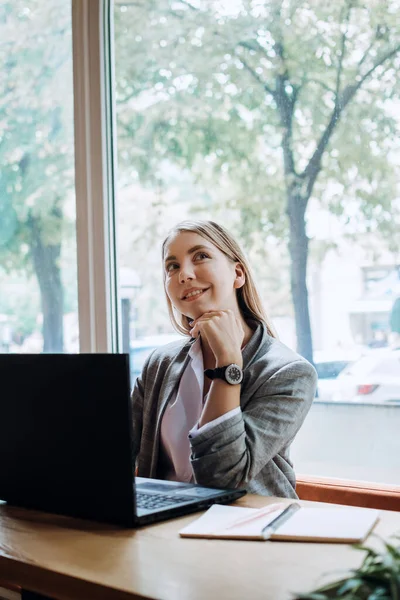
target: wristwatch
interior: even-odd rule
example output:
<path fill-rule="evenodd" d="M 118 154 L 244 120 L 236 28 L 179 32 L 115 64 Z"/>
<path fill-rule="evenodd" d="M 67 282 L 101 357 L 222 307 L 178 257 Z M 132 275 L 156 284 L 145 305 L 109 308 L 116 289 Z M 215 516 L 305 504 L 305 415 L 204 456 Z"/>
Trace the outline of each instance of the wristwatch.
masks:
<path fill-rule="evenodd" d="M 229 365 L 212 369 L 207 369 L 203 372 L 209 379 L 213 380 L 218 378 L 223 380 L 232 385 L 240 384 L 243 379 L 243 370 L 237 364 L 233 363 Z"/>

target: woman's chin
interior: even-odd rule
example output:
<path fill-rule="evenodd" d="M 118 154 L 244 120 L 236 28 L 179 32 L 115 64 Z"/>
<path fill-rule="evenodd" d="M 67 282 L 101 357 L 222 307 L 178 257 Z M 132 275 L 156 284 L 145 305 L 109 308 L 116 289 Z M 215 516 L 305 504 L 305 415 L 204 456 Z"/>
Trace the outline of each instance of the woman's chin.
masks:
<path fill-rule="evenodd" d="M 191 318 L 196 319 L 202 316 L 203 314 L 214 311 L 219 310 L 219 309 L 214 306 L 206 305 L 206 304 L 202 306 L 199 306 L 196 311 L 192 311 L 195 312 L 196 312 L 196 316 L 191 317 Z"/>
<path fill-rule="evenodd" d="M 190 320 L 195 320 L 202 316 L 205 313 L 216 309 L 206 306 L 201 306 L 199 305 L 198 307 L 194 308 L 190 311 L 190 315 L 186 310 L 185 316 Z"/>
<path fill-rule="evenodd" d="M 186 316 L 190 321 L 194 321 L 195 320 L 204 314 L 205 311 L 191 311 L 191 314 L 187 314 L 186 312 Z"/>

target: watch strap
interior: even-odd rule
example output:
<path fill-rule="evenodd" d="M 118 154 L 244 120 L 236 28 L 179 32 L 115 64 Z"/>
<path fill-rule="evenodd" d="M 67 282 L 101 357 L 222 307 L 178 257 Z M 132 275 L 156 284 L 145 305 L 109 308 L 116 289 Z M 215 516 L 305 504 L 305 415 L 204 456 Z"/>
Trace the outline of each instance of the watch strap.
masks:
<path fill-rule="evenodd" d="M 224 367 L 220 367 L 213 369 L 206 369 L 204 372 L 205 376 L 212 380 L 217 379 L 215 378 L 220 378 L 224 379 L 224 377 L 225 371 L 227 367 L 225 365 Z"/>

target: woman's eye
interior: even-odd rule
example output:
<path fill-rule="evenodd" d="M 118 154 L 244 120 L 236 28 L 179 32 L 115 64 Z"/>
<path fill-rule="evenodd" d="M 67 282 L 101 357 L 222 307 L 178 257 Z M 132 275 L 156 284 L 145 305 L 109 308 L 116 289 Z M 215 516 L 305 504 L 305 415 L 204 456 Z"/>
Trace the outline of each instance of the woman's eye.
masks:
<path fill-rule="evenodd" d="M 204 252 L 199 252 L 199 253 L 195 255 L 195 259 L 199 259 L 202 260 L 200 259 L 210 258 L 208 254 Z"/>
<path fill-rule="evenodd" d="M 166 271 L 169 272 L 171 272 L 175 270 L 179 266 L 175 263 L 169 263 L 166 267 Z"/>

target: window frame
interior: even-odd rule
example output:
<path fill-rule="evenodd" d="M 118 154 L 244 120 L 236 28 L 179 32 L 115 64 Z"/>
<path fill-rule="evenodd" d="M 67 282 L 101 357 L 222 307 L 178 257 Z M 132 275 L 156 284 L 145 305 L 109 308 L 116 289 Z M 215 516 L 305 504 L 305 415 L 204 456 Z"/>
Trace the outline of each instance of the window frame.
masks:
<path fill-rule="evenodd" d="M 113 134 L 116 130 L 115 123 L 113 32 L 113 0 L 72 0 L 73 59 L 76 194 L 80 352 L 118 352 L 121 348 L 121 328 L 118 311 L 119 301 L 118 275 L 116 267 L 116 254 L 115 181 L 116 165 Z M 354 480 L 348 480 L 298 475 L 298 492 L 301 498 L 318 501 L 369 506 L 385 509 L 400 510 L 400 486 L 388 486 Z"/>
<path fill-rule="evenodd" d="M 117 305 L 119 299 L 116 263 L 116 222 L 114 208 L 115 182 L 115 165 L 113 145 L 113 99 L 112 72 L 113 58 L 111 27 L 112 23 L 110 2 L 99 0 L 72 0 L 72 27 L 75 149 L 76 224 L 78 269 L 78 303 L 80 342 L 80 352 L 119 352 L 121 338 Z"/>

